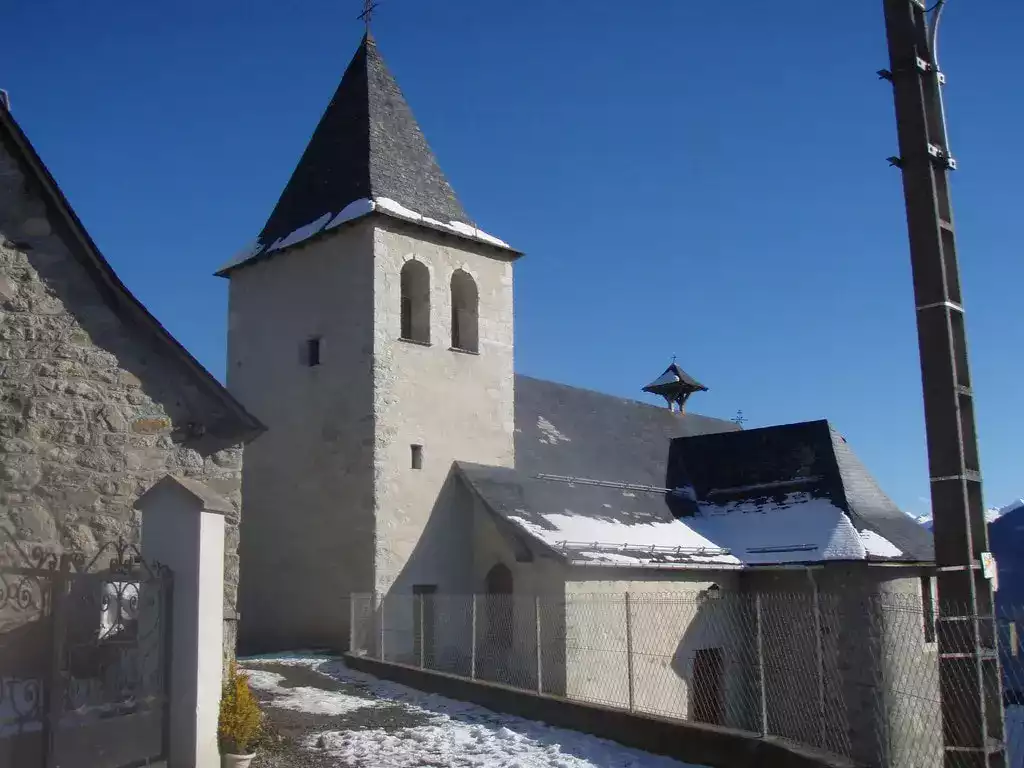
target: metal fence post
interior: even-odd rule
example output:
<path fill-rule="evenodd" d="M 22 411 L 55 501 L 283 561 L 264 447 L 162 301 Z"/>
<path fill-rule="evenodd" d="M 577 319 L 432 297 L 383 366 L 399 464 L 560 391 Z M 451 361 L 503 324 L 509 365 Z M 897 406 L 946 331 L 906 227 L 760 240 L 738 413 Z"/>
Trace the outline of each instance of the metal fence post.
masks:
<path fill-rule="evenodd" d="M 541 617 L 540 596 L 535 594 L 535 610 L 536 650 L 537 688 L 537 693 L 543 693 L 542 647 L 541 624 Z"/>
<path fill-rule="evenodd" d="M 627 669 L 628 687 L 628 707 L 630 712 L 635 710 L 635 686 L 633 650 L 633 635 L 631 603 L 631 594 L 627 591 L 625 594 L 625 616 L 626 638 Z"/>
<path fill-rule="evenodd" d="M 471 666 L 471 679 L 476 679 L 476 671 L 477 631 L 477 595 L 474 593 L 471 597 Z"/>
<path fill-rule="evenodd" d="M 418 603 L 418 634 L 419 656 L 419 665 L 421 669 L 425 667 L 424 620 L 424 596 L 422 592 L 417 595 Z"/>
<path fill-rule="evenodd" d="M 762 608 L 761 596 L 758 592 L 755 596 L 756 620 L 756 646 L 759 677 L 760 721 L 762 735 L 768 735 L 768 719 L 766 697 L 766 680 L 764 660 Z"/>
<path fill-rule="evenodd" d="M 51 641 L 48 678 L 43 689 L 43 707 L 40 713 L 43 731 L 42 736 L 43 758 L 46 768 L 56 768 L 56 736 L 64 710 L 63 658 L 66 627 L 67 592 L 70 579 L 70 559 L 68 555 L 61 555 L 59 559 L 59 567 L 51 572 L 50 595 L 51 630 L 52 634 Z"/>
<path fill-rule="evenodd" d="M 174 579 L 173 571 L 162 566 L 158 569 L 161 597 L 159 620 L 163 625 L 163 635 L 161 640 L 162 668 L 162 725 L 161 754 L 164 759 L 169 759 L 171 750 L 170 714 L 173 691 L 173 658 L 172 654 L 173 632 L 173 593 Z"/>
<path fill-rule="evenodd" d="M 808 572 L 811 576 L 813 590 L 812 592 L 814 621 L 815 644 L 818 690 L 819 747 L 825 749 L 826 735 L 826 717 L 825 694 L 824 662 L 822 642 L 822 633 L 821 598 L 818 583 L 813 571 L 809 569 Z"/>
<path fill-rule="evenodd" d="M 380 636 L 379 640 L 380 660 L 385 662 L 385 619 L 386 597 L 382 594 L 380 598 L 379 605 Z"/>
<path fill-rule="evenodd" d="M 349 617 L 350 621 L 349 640 L 349 649 L 350 653 L 356 653 L 356 597 L 355 593 L 350 593 L 350 606 Z"/>

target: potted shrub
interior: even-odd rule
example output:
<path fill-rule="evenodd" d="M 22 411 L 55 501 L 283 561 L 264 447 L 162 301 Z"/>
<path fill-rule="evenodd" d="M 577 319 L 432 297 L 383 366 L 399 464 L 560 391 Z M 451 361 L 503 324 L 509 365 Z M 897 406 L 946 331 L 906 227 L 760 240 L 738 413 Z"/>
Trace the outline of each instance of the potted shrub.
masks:
<path fill-rule="evenodd" d="M 247 675 L 238 671 L 236 664 L 232 661 L 227 680 L 224 685 L 220 706 L 218 735 L 223 759 L 223 768 L 247 768 L 255 756 L 255 749 L 262 734 L 263 727 L 262 714 L 257 701 L 250 688 Z"/>

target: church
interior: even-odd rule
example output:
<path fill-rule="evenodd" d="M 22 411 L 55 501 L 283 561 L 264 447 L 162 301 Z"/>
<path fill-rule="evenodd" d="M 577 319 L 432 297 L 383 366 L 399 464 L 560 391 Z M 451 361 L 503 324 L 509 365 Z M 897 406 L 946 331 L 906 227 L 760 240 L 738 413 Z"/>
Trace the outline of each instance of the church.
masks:
<path fill-rule="evenodd" d="M 349 648 L 354 594 L 397 599 L 391 626 L 412 623 L 413 596 L 431 595 L 432 603 L 478 593 L 565 599 L 570 595 L 644 593 L 692 595 L 795 593 L 856 601 L 887 596 L 932 600 L 934 560 L 931 537 L 890 501 L 835 427 L 825 420 L 749 430 L 690 410 L 705 387 L 675 363 L 636 387 L 665 398 L 663 407 L 515 374 L 513 276 L 522 252 L 477 226 L 453 191 L 370 34 L 361 42 L 257 240 L 216 273 L 230 280 L 227 385 L 232 394 L 268 428 L 245 449 L 240 549 L 240 642 L 243 652 L 312 647 Z M 604 686 L 605 671 L 574 673 L 568 651 L 553 691 L 568 696 L 570 686 Z M 771 707 L 779 728 L 801 720 L 807 697 L 795 694 Z M 856 659 L 859 640 L 840 625 L 827 638 Z M 564 610 L 552 629 L 569 644 L 573 632 L 583 631 Z M 775 640 L 807 657 L 782 628 Z M 935 643 L 926 626 L 915 628 L 920 644 Z M 438 629 L 431 654 L 443 655 L 444 633 Z M 784 689 L 786 664 L 775 667 Z M 415 652 L 411 640 L 395 654 Z"/>

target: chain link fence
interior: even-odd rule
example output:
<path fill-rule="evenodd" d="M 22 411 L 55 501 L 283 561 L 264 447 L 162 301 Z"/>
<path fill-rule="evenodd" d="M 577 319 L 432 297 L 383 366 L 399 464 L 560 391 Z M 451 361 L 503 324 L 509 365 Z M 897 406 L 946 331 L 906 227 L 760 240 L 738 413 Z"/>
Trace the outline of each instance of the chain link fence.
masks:
<path fill-rule="evenodd" d="M 867 600 L 827 594 L 739 594 L 710 592 L 664 594 L 468 595 L 353 595 L 350 645 L 352 653 L 565 698 L 669 718 L 722 725 L 785 738 L 854 759 L 864 765 L 924 768 L 942 765 L 942 719 L 940 709 L 937 634 L 945 629 L 927 603 L 897 594 Z M 1001 616 L 997 622 L 1005 695 L 1009 767 L 1024 768 L 1024 660 L 1018 633 L 1024 614 Z"/>

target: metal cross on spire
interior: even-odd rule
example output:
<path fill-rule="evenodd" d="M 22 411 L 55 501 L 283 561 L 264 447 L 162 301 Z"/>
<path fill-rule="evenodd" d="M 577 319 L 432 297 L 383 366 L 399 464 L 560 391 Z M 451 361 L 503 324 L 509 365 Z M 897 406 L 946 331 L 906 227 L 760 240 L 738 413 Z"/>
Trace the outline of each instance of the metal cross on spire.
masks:
<path fill-rule="evenodd" d="M 369 34 L 373 13 L 378 4 L 378 3 L 373 0 L 363 0 L 363 9 L 358 18 L 364 22 L 366 33 Z"/>

